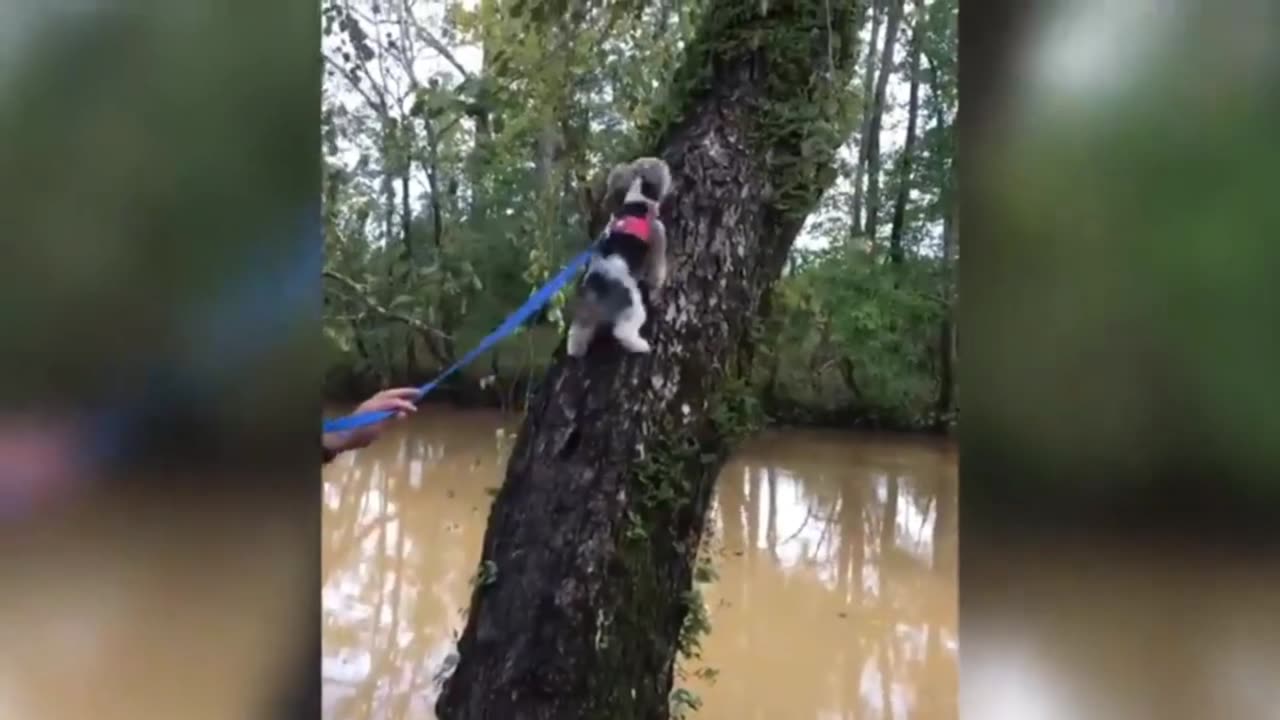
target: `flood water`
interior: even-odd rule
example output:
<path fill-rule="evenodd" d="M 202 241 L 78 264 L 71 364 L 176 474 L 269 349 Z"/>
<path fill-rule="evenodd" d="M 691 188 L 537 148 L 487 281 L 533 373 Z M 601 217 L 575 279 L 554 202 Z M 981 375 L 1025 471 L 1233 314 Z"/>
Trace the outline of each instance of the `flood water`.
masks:
<path fill-rule="evenodd" d="M 703 588 L 712 625 L 700 661 L 685 668 L 711 667 L 717 675 L 712 683 L 692 676 L 684 683 L 704 701 L 694 717 L 706 720 L 951 719 L 957 717 L 956 451 L 948 440 L 779 429 L 744 444 L 722 471 L 709 525 L 719 578 Z M 391 430 L 371 448 L 344 456 L 324 469 L 323 570 L 325 716 L 341 720 L 431 718 L 438 687 L 435 676 L 451 653 L 478 560 L 493 487 L 498 487 L 518 422 L 512 416 L 435 407 Z"/>

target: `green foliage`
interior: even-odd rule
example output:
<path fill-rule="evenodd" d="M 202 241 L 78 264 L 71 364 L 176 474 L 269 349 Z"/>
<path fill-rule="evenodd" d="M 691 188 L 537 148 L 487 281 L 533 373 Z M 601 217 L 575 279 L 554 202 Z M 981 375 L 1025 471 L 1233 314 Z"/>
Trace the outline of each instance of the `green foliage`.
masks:
<path fill-rule="evenodd" d="M 722 381 L 721 387 L 713 396 L 708 406 L 711 421 L 719 436 L 729 443 L 735 442 L 751 434 L 763 426 L 765 419 L 764 411 L 755 390 L 751 385 L 749 378 L 738 376 L 731 376 Z M 710 459 L 715 459 L 714 453 Z"/>
<path fill-rule="evenodd" d="M 324 182 L 327 270 L 355 281 L 355 286 L 330 277 L 325 285 L 325 332 L 332 360 L 329 378 L 367 386 L 411 378 L 419 381 L 450 364 L 467 344 L 483 336 L 586 243 L 590 210 L 581 191 L 609 158 L 622 157 L 639 123 L 647 121 L 654 94 L 670 73 L 694 17 L 692 6 L 650 7 L 638 3 L 576 4 L 564 13 L 549 12 L 550 3 L 492 0 L 466 5 L 450 1 L 421 3 L 326 0 L 323 7 L 326 77 L 322 119 L 326 166 Z M 562 331 L 565 292 L 532 325 Z M 475 383 L 502 362 L 494 355 L 477 361 L 464 381 Z M 467 47 L 480 49 L 480 64 L 465 64 Z M 534 370 L 541 359 L 516 367 L 517 376 Z M 398 318 L 373 311 L 374 306 L 394 310 Z"/>
<path fill-rule="evenodd" d="M 497 582 L 498 574 L 498 566 L 491 560 L 485 560 L 478 568 L 470 583 L 474 586 L 482 588 L 487 587 Z"/>
<path fill-rule="evenodd" d="M 689 717 L 689 712 L 698 710 L 702 704 L 701 698 L 695 693 L 685 688 L 677 688 L 672 691 L 670 698 L 670 712 L 673 720 L 683 720 Z"/>
<path fill-rule="evenodd" d="M 775 289 L 774 315 L 769 324 L 772 337 L 758 358 L 754 380 L 768 398 L 787 407 L 769 407 L 770 412 L 794 415 L 819 415 L 852 405 L 860 409 L 861 414 L 898 427 L 928 424 L 936 391 L 935 358 L 939 329 L 946 306 L 942 300 L 942 282 L 948 270 L 940 261 L 919 258 L 896 268 L 847 243 L 819 251 L 797 252 L 795 268 Z"/>
<path fill-rule="evenodd" d="M 784 422 L 865 422 L 915 428 L 938 420 L 940 326 L 952 307 L 955 256 L 942 260 L 939 241 L 953 169 L 956 92 L 956 0 L 929 0 L 920 19 L 925 75 L 906 221 L 904 263 L 891 268 L 883 259 L 884 238 L 857 237 L 849 226 L 853 141 L 831 158 L 832 138 L 848 137 L 865 109 L 860 88 L 864 49 L 851 46 L 857 30 L 842 6 L 810 0 L 741 5 L 729 12 L 707 13 L 708 3 L 579 3 L 519 0 L 391 2 L 325 0 L 324 6 L 326 78 L 323 112 L 326 278 L 324 331 L 330 364 L 330 392 L 362 393 L 392 382 L 423 382 L 471 347 L 586 243 L 591 210 L 585 190 L 614 160 L 652 150 L 668 126 L 711 88 L 715 62 L 758 52 L 768 57 L 769 74 L 752 138 L 775 181 L 773 204 L 783 225 L 807 220 L 791 210 L 821 203 L 805 224 L 805 250 L 794 250 L 785 276 L 775 287 L 770 318 L 756 318 L 754 363 L 708 407 L 720 432 L 730 439 L 751 431 L 769 416 Z M 564 291 L 521 334 L 473 363 L 453 383 L 493 402 L 519 402 L 515 388 L 541 376 L 564 332 Z M 901 184 L 895 150 L 883 155 L 882 214 Z M 650 491 L 658 502 L 675 502 L 681 490 L 657 483 Z M 814 62 L 829 68 L 817 82 L 808 82 Z M 715 455 L 699 452 L 689 460 L 712 461 Z"/>

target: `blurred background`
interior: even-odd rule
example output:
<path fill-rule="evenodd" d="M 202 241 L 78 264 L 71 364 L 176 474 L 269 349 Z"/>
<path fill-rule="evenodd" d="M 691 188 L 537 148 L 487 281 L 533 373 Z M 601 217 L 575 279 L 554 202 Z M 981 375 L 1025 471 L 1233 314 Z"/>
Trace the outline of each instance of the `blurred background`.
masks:
<path fill-rule="evenodd" d="M 0 586 L 0 713 L 12 718 L 262 717 L 287 683 L 299 684 L 300 642 L 315 634 L 318 367 L 321 247 L 319 231 L 319 8 L 313 3 L 17 2 L 0 4 L 0 221 L 4 252 L 0 302 Z"/>
<path fill-rule="evenodd" d="M 1280 499 L 1280 387 L 1273 370 L 1280 360 L 1274 269 L 1280 267 L 1279 222 L 1269 177 L 1280 151 L 1274 132 L 1280 74 L 1280 5 L 1243 0 L 1214 3 L 1079 0 L 1028 4 L 1000 3 L 962 16 L 961 175 L 964 238 L 960 312 L 965 362 L 961 366 L 961 652 L 962 716 L 983 718 L 1260 717 L 1274 715 L 1280 696 L 1262 668 L 1273 667 L 1280 638 L 1268 615 L 1280 592 L 1271 558 Z"/>
<path fill-rule="evenodd" d="M 427 324 L 427 304 L 397 306 L 393 267 L 347 233 L 345 249 L 327 248 L 331 272 L 358 280 L 359 292 L 322 273 L 319 226 L 346 220 L 321 215 L 323 193 L 380 191 L 332 181 L 360 157 L 321 136 L 331 125 L 357 138 L 371 126 L 320 96 L 326 37 L 320 3 L 5 3 L 0 10 L 0 227 L 5 239 L 0 365 L 0 584 L 0 709 L 16 718 L 253 717 L 299 674 L 292 654 L 317 640 L 320 482 L 314 452 L 321 383 L 336 396 L 399 377 L 408 361 L 385 352 L 396 324 L 320 328 L 323 295 L 337 316 L 374 301 Z M 956 115 L 964 248 L 958 307 L 965 351 L 955 395 L 963 401 L 960 519 L 961 711 L 967 718 L 1266 717 L 1276 709 L 1277 579 L 1267 558 L 1277 506 L 1280 334 L 1275 333 L 1278 211 L 1266 178 L 1280 151 L 1273 131 L 1280 76 L 1277 4 L 1265 1 L 1041 0 L 1018 8 L 973 5 L 961 19 L 963 109 Z M 936 421 L 938 373 L 924 340 L 944 316 L 917 299 L 943 290 L 938 274 L 870 297 L 841 292 L 834 269 L 856 257 L 802 243 L 812 254 L 796 258 L 792 312 L 837 319 L 816 373 L 779 379 L 779 397 L 805 403 L 852 398 L 840 358 L 870 362 L 864 394 L 907 420 Z M 441 307 L 468 302 L 468 283 L 503 286 L 517 270 L 554 271 L 577 215 L 566 211 L 514 270 L 442 254 Z M 903 244 L 924 258 L 940 222 L 936 177 L 919 174 Z M 523 202 L 533 224 L 541 206 L 515 167 L 482 191 Z M 805 233 L 848 238 L 853 227 L 820 212 Z M 823 335 L 778 345 L 808 362 Z M 653 86 L 654 77 L 606 78 L 621 89 Z M 443 156 L 467 197 L 463 158 Z M 453 113 L 452 99 L 428 93 L 423 102 Z M 584 58 L 568 52 L 562 72 L 581 71 Z M 885 91 L 898 108 L 910 86 Z M 858 288 L 880 288 L 867 267 Z M 297 638 L 265 639 L 297 626 Z"/>
<path fill-rule="evenodd" d="M 1267 177 L 1280 148 L 1271 131 L 1280 59 L 1274 39 L 1276 4 L 1236 0 L 1207 7 L 1200 4 L 1087 1 L 1036 4 L 1004 38 L 1003 68 L 969 66 L 976 85 L 996 88 L 993 101 L 966 106 L 966 219 L 977 227 L 973 257 L 962 269 L 966 346 L 976 359 L 963 373 L 970 408 L 965 437 L 979 457 L 1020 454 L 1040 468 L 1056 467 L 1051 486 L 1013 475 L 982 477 L 981 486 L 1001 495 L 1070 497 L 1100 508 L 1092 499 L 1161 498 L 1170 488 L 1148 495 L 1156 483 L 1184 474 L 1177 490 L 1207 501 L 1238 497 L 1256 509 L 1276 508 L 1280 446 L 1272 442 L 1280 428 L 1280 384 L 1271 373 L 1280 358 L 1280 336 L 1272 331 L 1279 299 L 1271 279 L 1280 251 L 1272 241 L 1278 222 Z"/>

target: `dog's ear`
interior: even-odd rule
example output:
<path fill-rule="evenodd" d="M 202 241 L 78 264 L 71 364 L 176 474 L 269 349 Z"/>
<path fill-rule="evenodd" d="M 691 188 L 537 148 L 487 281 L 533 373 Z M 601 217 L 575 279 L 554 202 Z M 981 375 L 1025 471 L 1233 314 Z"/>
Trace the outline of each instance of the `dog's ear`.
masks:
<path fill-rule="evenodd" d="M 642 180 L 642 192 L 648 199 L 656 204 L 660 205 L 670 191 L 672 183 L 671 172 L 666 162 L 656 157 L 641 157 L 632 162 L 630 166 L 633 179 L 637 174 Z"/>
<path fill-rule="evenodd" d="M 606 183 L 604 202 L 605 207 L 609 213 L 614 213 L 623 205 L 626 194 L 635 177 L 636 172 L 631 163 L 623 163 L 617 165 L 610 171 Z"/>

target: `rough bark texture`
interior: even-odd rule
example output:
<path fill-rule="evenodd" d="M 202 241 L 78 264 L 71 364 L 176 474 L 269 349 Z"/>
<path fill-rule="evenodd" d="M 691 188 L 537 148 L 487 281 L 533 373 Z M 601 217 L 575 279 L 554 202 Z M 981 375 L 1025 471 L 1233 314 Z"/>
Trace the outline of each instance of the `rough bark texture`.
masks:
<path fill-rule="evenodd" d="M 913 30 L 909 64 L 908 68 L 909 80 L 908 124 L 900 161 L 899 176 L 899 183 L 891 225 L 889 256 L 892 263 L 901 264 L 904 259 L 904 248 L 905 216 L 910 193 L 920 99 L 920 66 L 923 37 L 924 10 L 921 2 L 917 2 L 916 24 Z"/>
<path fill-rule="evenodd" d="M 883 48 L 878 68 L 878 76 L 870 110 L 871 116 L 867 137 L 867 150 L 866 233 L 872 243 L 876 241 L 879 221 L 880 199 L 880 139 L 888 79 L 893 70 L 893 58 L 903 11 L 904 0 L 889 0 Z"/>
<path fill-rule="evenodd" d="M 562 344 L 527 413 L 488 522 L 479 576 L 459 646 L 460 660 L 436 704 L 441 720 L 606 719 L 662 720 L 668 716 L 675 658 L 687 612 L 694 564 L 716 476 L 729 448 L 726 381 L 805 217 L 832 179 L 831 158 L 849 129 L 840 104 L 826 101 L 848 80 L 846 69 L 827 74 L 834 42 L 844 63 L 852 22 L 833 39 L 824 2 L 801 0 L 771 3 L 762 17 L 758 5 L 716 0 L 679 78 L 698 78 L 696 70 L 711 67 L 710 81 L 690 82 L 656 145 L 673 170 L 674 196 L 663 213 L 670 232 L 670 283 L 651 298 L 650 320 L 643 332 L 655 348 L 651 355 L 624 355 L 610 338 L 599 338 L 583 360 L 565 357 Z M 806 121 L 787 124 L 797 111 Z M 815 135 L 825 121 L 831 133 Z"/>

